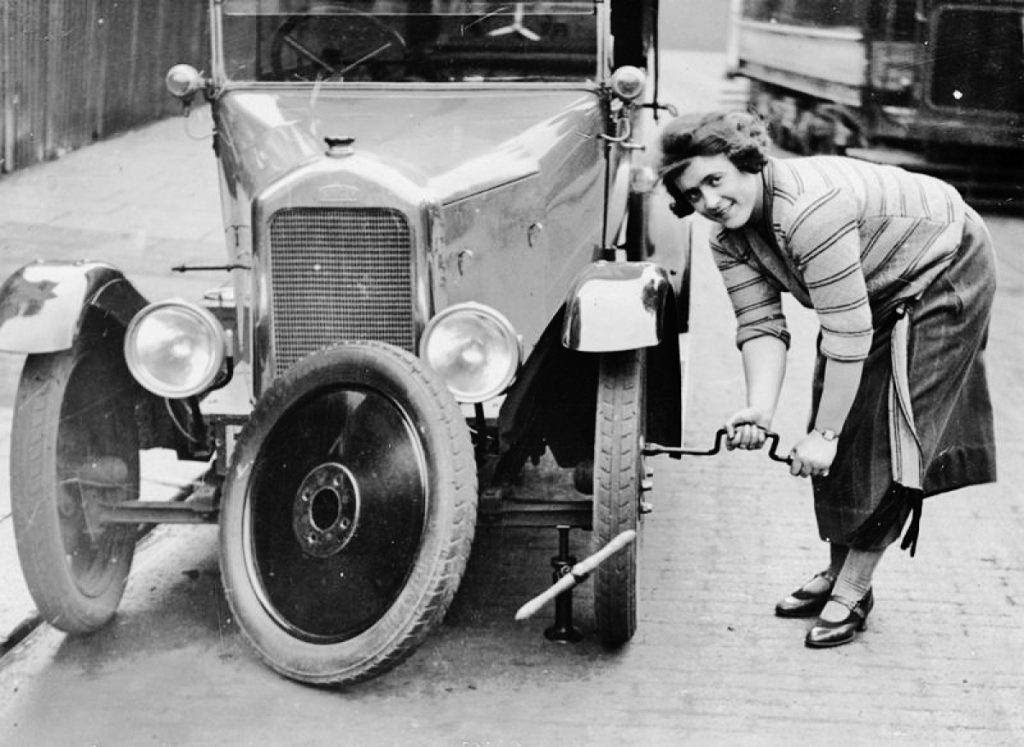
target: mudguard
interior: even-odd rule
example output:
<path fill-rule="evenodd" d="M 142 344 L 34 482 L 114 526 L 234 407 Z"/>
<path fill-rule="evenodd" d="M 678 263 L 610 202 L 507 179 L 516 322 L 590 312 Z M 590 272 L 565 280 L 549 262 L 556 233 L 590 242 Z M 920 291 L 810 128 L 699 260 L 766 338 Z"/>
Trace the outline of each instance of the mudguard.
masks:
<path fill-rule="evenodd" d="M 136 313 L 147 304 L 146 300 L 116 267 L 102 262 L 39 261 L 24 266 L 11 275 L 0 287 L 0 351 L 19 353 L 48 353 L 70 348 L 80 331 L 87 311 L 92 306 L 115 318 L 125 328 Z"/>
<path fill-rule="evenodd" d="M 672 288 L 666 270 L 651 262 L 611 262 L 600 260 L 587 266 L 576 278 L 568 293 L 562 331 L 562 344 L 569 349 L 584 352 L 610 352 L 656 346 L 662 341 L 665 307 L 672 302 Z"/>

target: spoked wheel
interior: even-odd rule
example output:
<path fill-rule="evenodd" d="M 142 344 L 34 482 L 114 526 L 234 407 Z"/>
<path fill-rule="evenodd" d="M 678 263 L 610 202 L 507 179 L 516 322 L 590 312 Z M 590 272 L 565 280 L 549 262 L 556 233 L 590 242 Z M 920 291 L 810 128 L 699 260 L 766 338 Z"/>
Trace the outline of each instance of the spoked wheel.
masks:
<path fill-rule="evenodd" d="M 645 350 L 633 350 L 602 355 L 599 370 L 594 464 L 593 537 L 594 550 L 602 547 L 623 531 L 639 529 L 641 487 L 644 471 L 642 451 L 645 419 Z M 633 542 L 600 565 L 594 572 L 595 616 L 599 638 L 606 646 L 619 646 L 630 640 L 635 633 L 637 621 L 636 587 L 637 565 L 637 543 Z"/>
<path fill-rule="evenodd" d="M 348 343 L 314 353 L 290 369 L 260 401 L 238 443 L 224 490 L 220 533 L 222 574 L 228 601 L 244 634 L 269 666 L 291 678 L 320 685 L 354 682 L 381 673 L 404 659 L 442 618 L 460 582 L 471 547 L 476 517 L 476 473 L 471 442 L 461 411 L 443 384 L 413 355 L 381 343 Z"/>
<path fill-rule="evenodd" d="M 72 633 L 91 632 L 106 623 L 117 609 L 132 562 L 137 534 L 135 525 L 98 525 L 93 511 L 99 504 L 138 499 L 139 487 L 139 450 L 134 408 L 136 386 L 124 366 L 120 348 L 102 341 L 103 337 L 82 337 L 70 351 L 28 356 L 21 377 L 12 421 L 11 488 L 13 523 L 20 562 L 27 585 L 42 617 L 59 629 Z"/>
<path fill-rule="evenodd" d="M 353 70 L 376 61 L 395 61 L 397 50 L 399 60 L 404 60 L 408 49 L 405 40 L 396 30 L 374 15 L 348 8 L 339 7 L 337 15 L 329 17 L 305 15 L 292 16 L 283 21 L 275 32 L 270 44 L 270 61 L 275 80 L 300 80 L 311 81 L 321 79 L 344 80 Z"/>

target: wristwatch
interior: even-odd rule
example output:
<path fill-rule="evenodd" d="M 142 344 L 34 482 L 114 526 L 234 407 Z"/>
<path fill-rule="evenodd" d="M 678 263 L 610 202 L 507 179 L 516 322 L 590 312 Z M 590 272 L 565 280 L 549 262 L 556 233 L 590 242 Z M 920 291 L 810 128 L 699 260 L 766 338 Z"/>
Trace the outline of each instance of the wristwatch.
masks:
<path fill-rule="evenodd" d="M 825 441 L 830 442 L 836 441 L 839 437 L 837 432 L 831 429 L 823 428 L 816 428 L 814 429 Z"/>

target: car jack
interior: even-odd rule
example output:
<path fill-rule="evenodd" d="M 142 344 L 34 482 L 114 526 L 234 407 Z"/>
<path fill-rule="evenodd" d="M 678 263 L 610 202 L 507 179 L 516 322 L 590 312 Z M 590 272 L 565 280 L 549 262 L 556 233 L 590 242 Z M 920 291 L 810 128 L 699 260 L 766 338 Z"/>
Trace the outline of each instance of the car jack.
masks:
<path fill-rule="evenodd" d="M 569 525 L 558 525 L 559 539 L 559 554 L 552 557 L 553 575 L 553 585 L 520 607 L 514 616 L 517 621 L 531 617 L 549 601 L 555 598 L 555 623 L 543 632 L 549 640 L 564 642 L 576 642 L 582 639 L 582 633 L 574 627 L 572 617 L 572 588 L 587 579 L 592 571 L 606 559 L 625 548 L 636 539 L 636 530 L 627 530 L 617 535 L 601 549 L 578 563 L 569 553 Z"/>
<path fill-rule="evenodd" d="M 577 642 L 583 639 L 583 633 L 573 625 L 573 602 L 571 587 L 555 597 L 555 621 L 553 625 L 544 630 L 544 634 L 547 639 L 560 642 Z M 551 564 L 553 568 L 552 581 L 556 584 L 566 576 L 572 574 L 572 569 L 576 562 L 576 557 L 569 554 L 569 534 L 571 527 L 567 525 L 561 525 L 557 527 L 558 533 L 558 554 L 551 558 Z M 586 575 L 576 579 L 576 584 L 586 579 Z"/>

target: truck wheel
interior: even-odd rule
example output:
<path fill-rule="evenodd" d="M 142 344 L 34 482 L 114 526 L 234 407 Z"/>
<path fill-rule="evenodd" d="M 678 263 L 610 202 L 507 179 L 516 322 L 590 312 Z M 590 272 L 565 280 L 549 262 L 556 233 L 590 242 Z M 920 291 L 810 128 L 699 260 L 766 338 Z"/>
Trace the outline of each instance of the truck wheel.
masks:
<path fill-rule="evenodd" d="M 270 667 L 291 679 L 323 685 L 350 683 L 381 674 L 408 656 L 443 617 L 461 581 L 475 530 L 477 495 L 473 449 L 463 415 L 443 383 L 414 356 L 384 343 L 345 343 L 313 353 L 292 367 L 262 398 L 239 439 L 224 487 L 220 525 L 221 569 L 227 600 L 244 635 Z"/>
<path fill-rule="evenodd" d="M 11 440 L 11 494 L 14 532 L 23 575 L 41 616 L 54 626 L 71 634 L 93 631 L 108 621 L 117 609 L 132 562 L 137 534 L 136 525 L 100 525 L 86 518 L 98 503 L 138 499 L 139 492 L 139 445 L 134 413 L 135 385 L 123 363 L 120 348 L 97 336 L 83 336 L 71 350 L 27 356 L 14 406 Z"/>
<path fill-rule="evenodd" d="M 602 355 L 599 366 L 595 444 L 593 518 L 593 550 L 598 550 L 624 530 L 639 530 L 640 517 L 639 506 L 644 468 L 642 451 L 643 445 L 645 405 L 644 349 Z M 595 616 L 598 635 L 606 646 L 619 646 L 630 640 L 635 632 L 637 618 L 636 597 L 637 547 L 635 541 L 602 563 L 594 572 Z"/>

